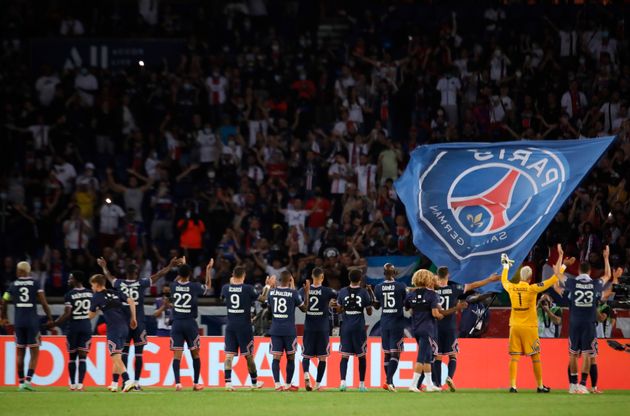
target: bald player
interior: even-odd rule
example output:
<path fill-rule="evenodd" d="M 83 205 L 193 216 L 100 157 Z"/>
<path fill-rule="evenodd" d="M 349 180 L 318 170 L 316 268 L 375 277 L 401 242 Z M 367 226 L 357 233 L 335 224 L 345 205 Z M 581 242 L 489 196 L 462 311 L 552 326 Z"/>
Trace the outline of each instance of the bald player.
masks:
<path fill-rule="evenodd" d="M 44 292 L 39 283 L 30 276 L 31 268 L 29 262 L 23 261 L 17 264 L 17 280 L 12 283 L 4 294 L 0 317 L 0 321 L 5 325 L 7 324 L 7 303 L 12 302 L 15 308 L 14 317 L 14 330 L 16 341 L 17 355 L 16 360 L 19 383 L 19 391 L 33 391 L 31 383 L 38 362 L 40 341 L 40 325 L 37 313 L 37 301 L 41 304 L 48 319 L 47 325 L 52 324 L 53 320 Z M 25 378 L 24 369 L 26 348 L 30 349 L 30 360 L 27 373 Z"/>

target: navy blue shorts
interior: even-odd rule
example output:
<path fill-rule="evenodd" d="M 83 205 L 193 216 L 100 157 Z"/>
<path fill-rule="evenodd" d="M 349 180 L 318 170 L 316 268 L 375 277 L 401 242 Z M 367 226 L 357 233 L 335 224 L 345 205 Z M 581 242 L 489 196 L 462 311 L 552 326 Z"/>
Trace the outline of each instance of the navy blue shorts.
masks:
<path fill-rule="evenodd" d="M 440 330 L 438 326 L 437 337 L 437 355 L 448 355 L 455 354 L 459 352 L 458 340 L 457 336 L 456 331 L 451 328 L 445 329 L 441 329 Z"/>
<path fill-rule="evenodd" d="M 89 352 L 92 335 L 92 329 L 90 320 L 84 319 L 70 322 L 69 329 L 66 336 L 67 346 L 67 353 L 73 353 L 78 351 Z"/>
<path fill-rule="evenodd" d="M 328 331 L 305 331 L 303 335 L 303 357 L 307 358 L 320 357 L 327 357 L 330 351 L 329 348 L 329 335 Z"/>
<path fill-rule="evenodd" d="M 296 336 L 270 336 L 271 340 L 271 354 L 281 354 L 285 352 L 288 354 L 292 354 L 296 352 L 297 342 Z"/>
<path fill-rule="evenodd" d="M 137 321 L 137 327 L 134 329 L 129 328 L 129 331 L 125 345 L 126 346 L 130 346 L 132 340 L 135 346 L 141 346 L 146 345 L 147 341 L 147 334 L 145 325 L 144 321 Z"/>
<path fill-rule="evenodd" d="M 595 356 L 597 355 L 598 351 L 596 332 L 596 326 L 592 323 L 576 323 L 572 325 L 570 323 L 569 334 L 569 352 L 573 354 L 585 354 Z"/>
<path fill-rule="evenodd" d="M 396 352 L 400 352 L 403 350 L 404 336 L 404 327 L 401 325 L 388 325 L 381 327 L 381 333 L 382 347 L 383 351 L 387 353 Z"/>
<path fill-rule="evenodd" d="M 184 342 L 188 346 L 189 350 L 194 350 L 200 348 L 200 341 L 197 323 L 195 319 L 177 319 L 173 321 L 170 335 L 171 341 L 170 350 L 184 350 Z"/>
<path fill-rule="evenodd" d="M 36 347 L 40 346 L 40 336 L 39 323 L 33 322 L 32 324 L 24 326 L 15 326 L 14 329 L 16 341 L 16 348 L 25 348 Z"/>
<path fill-rule="evenodd" d="M 107 334 L 108 348 L 111 355 L 123 353 L 122 352 L 129 332 L 128 327 L 112 328 L 108 327 Z"/>
<path fill-rule="evenodd" d="M 340 331 L 340 340 L 341 344 L 340 349 L 341 356 L 347 356 L 354 355 L 358 357 L 366 356 L 367 350 L 367 333 L 363 328 L 344 331 L 342 326 L 342 331 Z"/>
<path fill-rule="evenodd" d="M 240 350 L 240 355 L 247 356 L 253 354 L 254 344 L 253 332 L 251 326 L 248 327 L 232 329 L 228 327 L 226 330 L 224 339 L 225 341 L 225 345 L 224 349 L 226 353 L 238 354 Z"/>
<path fill-rule="evenodd" d="M 427 333 L 423 332 L 414 334 L 418 345 L 418 353 L 416 363 L 432 363 L 437 352 L 437 345 L 433 337 Z"/>

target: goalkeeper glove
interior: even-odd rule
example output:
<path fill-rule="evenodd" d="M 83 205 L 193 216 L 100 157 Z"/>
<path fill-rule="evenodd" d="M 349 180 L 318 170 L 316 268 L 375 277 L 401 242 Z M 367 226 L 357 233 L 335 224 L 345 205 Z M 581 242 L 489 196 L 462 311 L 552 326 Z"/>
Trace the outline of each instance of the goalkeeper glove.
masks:
<path fill-rule="evenodd" d="M 513 265 L 514 261 L 508 258 L 507 254 L 503 253 L 501 256 L 501 262 L 504 267 L 510 267 Z"/>

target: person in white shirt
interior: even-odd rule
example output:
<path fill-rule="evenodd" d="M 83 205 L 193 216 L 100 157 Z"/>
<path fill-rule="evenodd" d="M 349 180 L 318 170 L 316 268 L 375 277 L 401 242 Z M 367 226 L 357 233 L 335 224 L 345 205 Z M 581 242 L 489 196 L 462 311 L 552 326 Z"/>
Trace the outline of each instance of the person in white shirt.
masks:
<path fill-rule="evenodd" d="M 35 86 L 36 91 L 38 92 L 38 96 L 40 104 L 44 106 L 49 106 L 54 98 L 56 90 L 56 86 L 61 82 L 58 76 L 52 72 L 48 66 L 46 66 L 43 71 L 43 75 L 39 77 L 36 81 Z"/>
<path fill-rule="evenodd" d="M 602 114 L 604 127 L 604 132 L 610 134 L 612 131 L 613 122 L 617 117 L 619 112 L 620 106 L 620 95 L 618 91 L 613 91 L 610 101 L 607 102 L 602 105 L 599 111 Z"/>
<path fill-rule="evenodd" d="M 212 129 L 210 124 L 206 123 L 203 129 L 198 130 L 196 136 L 196 140 L 199 150 L 200 164 L 214 164 L 218 161 L 219 151 L 219 145 L 218 140 Z"/>
<path fill-rule="evenodd" d="M 507 95 L 508 91 L 508 87 L 506 85 L 502 85 L 500 89 L 500 95 L 496 95 L 491 97 L 491 102 L 492 106 L 491 109 L 490 118 L 492 123 L 502 123 L 505 119 L 508 114 L 513 110 L 513 102 L 511 98 Z"/>
<path fill-rule="evenodd" d="M 75 250 L 79 250 L 87 248 L 90 234 L 92 230 L 90 223 L 85 219 L 81 218 L 81 214 L 79 206 L 75 206 L 71 212 L 71 217 L 63 222 L 64 241 L 65 249 Z"/>
<path fill-rule="evenodd" d="M 74 85 L 80 98 L 85 106 L 92 107 L 94 104 L 94 99 L 95 93 L 98 89 L 99 86 L 97 78 L 88 70 L 88 68 L 83 67 L 75 77 Z"/>
<path fill-rule="evenodd" d="M 122 208 L 113 202 L 110 194 L 106 194 L 104 202 L 99 211 L 100 222 L 99 227 L 99 238 L 101 245 L 101 249 L 107 247 L 113 247 L 119 234 L 120 228 L 120 220 L 125 217 L 125 213 Z"/>
<path fill-rule="evenodd" d="M 71 193 L 73 189 L 75 178 L 76 180 L 77 175 L 76 171 L 73 165 L 65 161 L 61 156 L 57 156 L 53 168 L 54 169 L 56 178 L 60 181 L 63 186 L 64 192 L 66 195 Z"/>
<path fill-rule="evenodd" d="M 369 162 L 369 156 L 365 153 L 360 154 L 360 164 L 354 168 L 356 177 L 358 194 L 361 196 L 370 196 L 376 189 L 376 180 L 377 166 Z"/>
<path fill-rule="evenodd" d="M 128 95 L 123 96 L 122 109 L 122 135 L 127 136 L 133 132 L 137 130 L 137 126 L 135 118 L 129 106 L 130 104 L 130 99 Z"/>
<path fill-rule="evenodd" d="M 29 126 L 25 128 L 21 128 L 10 124 L 6 126 L 9 130 L 16 131 L 22 133 L 30 133 L 32 137 L 33 141 L 33 148 L 36 150 L 43 150 L 49 147 L 50 143 L 49 135 L 50 131 L 56 126 L 51 126 L 45 123 L 43 115 L 39 114 L 37 117 L 36 124 Z"/>
<path fill-rule="evenodd" d="M 350 69 L 348 65 L 343 65 L 341 71 L 341 76 L 335 82 L 334 87 L 336 96 L 340 99 L 343 100 L 347 98 L 347 94 L 348 88 L 352 87 L 357 83 L 353 77 Z"/>
<path fill-rule="evenodd" d="M 588 103 L 586 96 L 584 93 L 578 90 L 578 83 L 576 80 L 572 80 L 569 86 L 569 90 L 564 93 L 561 99 L 561 106 L 564 112 L 568 114 L 571 119 L 575 117 L 580 117 L 586 110 Z"/>
<path fill-rule="evenodd" d="M 461 81 L 449 71 L 445 76 L 439 79 L 436 88 L 440 92 L 441 96 L 440 104 L 444 109 L 447 114 L 448 121 L 452 124 L 457 124 L 458 118 L 458 107 L 457 98 L 459 91 L 461 88 Z"/>
<path fill-rule="evenodd" d="M 302 200 L 296 198 L 293 203 L 288 205 L 286 209 L 282 209 L 279 211 L 285 215 L 285 219 L 289 227 L 294 226 L 298 227 L 298 229 L 304 228 L 306 221 L 307 217 L 311 214 L 311 211 L 302 209 L 303 205 Z"/>
<path fill-rule="evenodd" d="M 85 163 L 83 174 L 79 175 L 76 180 L 76 185 L 85 185 L 89 187 L 93 191 L 97 192 L 100 188 L 99 180 L 94 175 L 95 166 L 92 162 Z"/>
<path fill-rule="evenodd" d="M 331 181 L 331 193 L 335 197 L 341 197 L 345 192 L 348 181 L 352 174 L 351 169 L 347 163 L 345 155 L 340 152 L 335 155 L 335 162 L 329 167 L 328 174 Z"/>
<path fill-rule="evenodd" d="M 68 15 L 61 21 L 60 30 L 60 34 L 64 36 L 79 36 L 84 34 L 85 30 L 82 22 L 70 15 Z"/>
<path fill-rule="evenodd" d="M 220 73 L 219 69 L 215 67 L 211 75 L 207 77 L 205 84 L 208 93 L 209 105 L 213 106 L 217 106 L 222 105 L 226 102 L 227 96 L 228 83 L 227 78 Z"/>
<path fill-rule="evenodd" d="M 365 137 L 359 135 L 355 135 L 354 140 L 346 143 L 346 146 L 348 154 L 348 162 L 351 167 L 355 167 L 359 164 L 360 160 L 360 155 L 369 153 L 370 143 L 366 143 Z"/>
<path fill-rule="evenodd" d="M 511 64 L 510 60 L 498 47 L 494 52 L 493 56 L 490 62 L 490 79 L 496 83 L 500 83 L 508 74 L 508 68 Z"/>

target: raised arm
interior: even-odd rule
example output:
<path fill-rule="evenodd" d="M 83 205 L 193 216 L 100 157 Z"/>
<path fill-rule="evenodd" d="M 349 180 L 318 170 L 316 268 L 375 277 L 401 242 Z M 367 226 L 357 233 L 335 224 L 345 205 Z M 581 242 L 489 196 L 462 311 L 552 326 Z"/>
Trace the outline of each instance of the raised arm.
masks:
<path fill-rule="evenodd" d="M 501 276 L 499 274 L 493 273 L 492 275 L 484 279 L 480 280 L 470 283 L 464 285 L 464 291 L 465 293 L 486 285 L 490 283 L 495 282 L 501 280 Z"/>
<path fill-rule="evenodd" d="M 606 245 L 603 251 L 603 255 L 605 268 L 604 274 L 601 279 L 603 284 L 606 284 L 612 277 L 610 262 L 609 260 L 610 250 L 608 245 Z"/>
<path fill-rule="evenodd" d="M 103 273 L 109 282 L 113 285 L 116 278 L 112 275 L 108 269 L 106 260 L 102 257 L 101 257 L 97 259 L 97 263 L 101 268 L 103 272 Z"/>
<path fill-rule="evenodd" d="M 563 259 L 564 253 L 561 244 L 558 244 L 557 247 L 558 255 L 558 259 L 555 265 L 553 266 L 554 274 L 552 277 L 540 283 L 530 285 L 531 290 L 537 293 L 543 292 L 553 286 L 558 282 L 560 278 L 564 279 L 564 274 L 565 267 L 563 263 Z"/>
<path fill-rule="evenodd" d="M 175 257 L 173 257 L 170 261 L 168 265 L 154 274 L 150 276 L 151 283 L 154 284 L 161 278 L 165 275 L 172 269 L 182 264 L 183 264 L 183 259 Z"/>
<path fill-rule="evenodd" d="M 511 287 L 512 283 L 508 280 L 509 270 L 510 266 L 513 264 L 513 260 L 510 260 L 507 254 L 503 253 L 501 256 L 501 262 L 503 266 L 503 268 L 501 276 L 501 283 L 505 290 L 507 290 Z"/>

